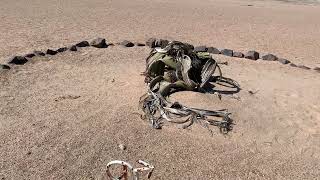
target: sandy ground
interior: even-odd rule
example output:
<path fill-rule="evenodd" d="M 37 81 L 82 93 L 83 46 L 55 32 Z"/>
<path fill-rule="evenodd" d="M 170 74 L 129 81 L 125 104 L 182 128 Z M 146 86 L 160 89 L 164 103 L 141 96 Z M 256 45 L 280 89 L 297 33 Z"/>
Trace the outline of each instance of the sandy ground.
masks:
<path fill-rule="evenodd" d="M 171 98 L 190 106 L 211 109 L 229 108 L 235 123 L 234 129 L 227 136 L 221 135 L 217 129 L 213 127 L 213 136 L 206 130 L 197 125 L 187 130 L 178 129 L 175 125 L 169 124 L 161 130 L 152 130 L 148 123 L 140 119 L 138 104 L 139 97 L 146 91 L 142 76 L 138 75 L 144 70 L 144 60 L 150 50 L 146 47 L 125 48 L 117 46 L 104 49 L 84 48 L 77 52 L 66 52 L 51 57 L 35 58 L 23 66 L 16 66 L 11 70 L 0 75 L 0 179 L 105 179 L 105 169 L 108 162 L 115 159 L 121 159 L 132 163 L 139 159 L 150 161 L 156 168 L 152 179 L 316 179 L 320 177 L 320 89 L 320 73 L 294 68 L 275 62 L 252 61 L 216 55 L 216 59 L 229 62 L 229 66 L 223 66 L 223 74 L 238 81 L 243 88 L 237 95 L 241 100 L 237 100 L 228 95 L 224 95 L 221 101 L 214 95 L 191 92 L 175 93 Z M 110 42 L 118 42 L 125 39 L 142 42 L 149 37 L 156 37 L 180 40 L 199 45 L 203 44 L 242 51 L 254 49 L 263 52 L 270 52 L 289 59 L 298 64 L 302 63 L 311 67 L 320 66 L 320 20 L 320 6 L 312 4 L 300 5 L 289 3 L 268 1 L 204 0 L 200 2 L 193 0 L 137 0 L 133 1 L 115 0 L 70 0 L 66 1 L 58 0 L 47 1 L 43 0 L 1 0 L 0 13 L 0 62 L 6 62 L 9 57 L 15 54 L 22 54 L 38 49 L 55 48 L 100 36 L 105 38 Z M 127 145 L 127 150 L 121 151 L 118 147 L 121 143 Z M 253 96 L 248 91 L 258 92 Z"/>

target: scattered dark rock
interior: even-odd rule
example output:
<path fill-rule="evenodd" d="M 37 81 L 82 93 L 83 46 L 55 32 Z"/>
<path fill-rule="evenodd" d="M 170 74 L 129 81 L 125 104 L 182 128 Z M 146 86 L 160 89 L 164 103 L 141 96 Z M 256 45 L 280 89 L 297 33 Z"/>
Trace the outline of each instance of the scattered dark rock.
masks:
<path fill-rule="evenodd" d="M 90 42 L 91 47 L 92 46 L 98 48 L 105 48 L 109 46 L 106 44 L 106 40 L 103 38 L 97 38 L 95 39 Z"/>
<path fill-rule="evenodd" d="M 196 46 L 195 48 L 194 46 L 194 51 L 197 52 L 207 52 L 208 48 L 205 46 Z"/>
<path fill-rule="evenodd" d="M 20 56 L 14 56 L 16 57 L 12 57 L 9 61 L 9 64 L 23 65 L 24 64 L 29 61 L 24 57 Z"/>
<path fill-rule="evenodd" d="M 59 52 L 64 52 L 68 50 L 68 48 L 67 47 L 64 47 L 60 48 L 56 51 Z"/>
<path fill-rule="evenodd" d="M 259 53 L 255 51 L 248 51 L 245 55 L 244 57 L 247 59 L 255 60 L 259 59 Z"/>
<path fill-rule="evenodd" d="M 303 69 L 308 70 L 312 69 L 311 68 L 304 65 L 299 65 L 296 67 Z"/>
<path fill-rule="evenodd" d="M 59 52 L 51 49 L 48 49 L 46 52 L 46 54 L 51 55 L 55 55 Z"/>
<path fill-rule="evenodd" d="M 28 150 L 27 155 L 31 155 L 32 153 L 33 152 L 29 151 Z"/>
<path fill-rule="evenodd" d="M 34 54 L 37 56 L 45 56 L 45 53 L 40 51 L 34 51 Z"/>
<path fill-rule="evenodd" d="M 115 44 L 113 43 L 109 43 L 108 46 L 115 46 Z"/>
<path fill-rule="evenodd" d="M 150 38 L 146 41 L 146 45 L 150 47 L 150 48 L 154 48 L 155 46 L 156 39 L 154 38 Z"/>
<path fill-rule="evenodd" d="M 164 48 L 168 45 L 169 41 L 167 40 L 161 39 L 159 39 L 155 41 L 155 47 L 159 47 Z"/>
<path fill-rule="evenodd" d="M 208 47 L 207 52 L 214 54 L 219 54 L 222 52 L 218 51 L 220 50 L 214 47 Z"/>
<path fill-rule="evenodd" d="M 33 53 L 29 53 L 24 56 L 24 57 L 28 58 L 32 58 L 36 55 Z"/>
<path fill-rule="evenodd" d="M 133 43 L 127 40 L 125 40 L 121 42 L 120 45 L 127 47 L 132 47 L 135 45 Z"/>
<path fill-rule="evenodd" d="M 69 50 L 72 51 L 77 51 L 77 47 L 78 46 L 74 45 L 70 47 Z"/>
<path fill-rule="evenodd" d="M 292 67 L 298 67 L 296 64 L 292 63 L 289 65 Z"/>
<path fill-rule="evenodd" d="M 10 70 L 11 69 L 10 66 L 4 64 L 0 64 L 0 71 L 3 70 Z"/>
<path fill-rule="evenodd" d="M 219 52 L 221 52 L 221 54 L 232 57 L 233 55 L 233 50 L 227 49 L 223 49 Z"/>
<path fill-rule="evenodd" d="M 263 60 L 271 61 L 275 61 L 278 60 L 278 57 L 272 54 L 267 54 L 265 55 L 264 55 L 260 58 Z"/>
<path fill-rule="evenodd" d="M 243 58 L 244 56 L 244 54 L 240 52 L 233 52 L 233 57 Z"/>
<path fill-rule="evenodd" d="M 314 70 L 318 72 L 320 72 L 320 67 L 315 67 Z"/>
<path fill-rule="evenodd" d="M 292 63 L 290 61 L 286 59 L 281 58 L 277 60 L 279 61 L 279 62 L 283 64 L 287 64 Z"/>
<path fill-rule="evenodd" d="M 135 43 L 136 46 L 145 46 L 145 44 L 143 43 Z"/>
<path fill-rule="evenodd" d="M 90 46 L 89 42 L 87 41 L 83 41 L 78 43 L 75 45 L 78 47 L 85 47 Z"/>

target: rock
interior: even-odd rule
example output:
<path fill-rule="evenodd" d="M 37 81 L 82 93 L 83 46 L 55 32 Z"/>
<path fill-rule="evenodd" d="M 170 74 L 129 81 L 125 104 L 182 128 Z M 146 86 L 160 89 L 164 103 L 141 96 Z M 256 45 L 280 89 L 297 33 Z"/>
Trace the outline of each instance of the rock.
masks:
<path fill-rule="evenodd" d="M 299 65 L 296 67 L 303 69 L 308 70 L 312 69 L 311 68 L 304 65 Z"/>
<path fill-rule="evenodd" d="M 314 70 L 318 72 L 320 72 L 320 67 L 315 67 Z"/>
<path fill-rule="evenodd" d="M 275 61 L 278 60 L 278 57 L 272 54 L 267 54 L 265 55 L 264 55 L 260 58 L 263 60 L 271 61 Z"/>
<path fill-rule="evenodd" d="M 45 53 L 44 53 L 40 51 L 34 51 L 33 53 L 37 56 L 45 56 Z"/>
<path fill-rule="evenodd" d="M 297 65 L 293 63 L 291 63 L 290 66 L 293 67 L 297 67 Z"/>
<path fill-rule="evenodd" d="M 78 46 L 74 45 L 70 47 L 69 50 L 72 51 L 77 51 L 77 47 Z"/>
<path fill-rule="evenodd" d="M 24 57 L 28 58 L 32 58 L 36 55 L 33 53 L 29 53 L 24 56 Z"/>
<path fill-rule="evenodd" d="M 214 54 L 219 54 L 222 52 L 218 51 L 220 50 L 214 47 L 208 47 L 207 50 L 207 52 Z"/>
<path fill-rule="evenodd" d="M 51 55 L 55 55 L 59 52 L 51 49 L 48 49 L 46 52 L 46 54 Z"/>
<path fill-rule="evenodd" d="M 194 51 L 197 52 L 207 52 L 208 48 L 205 46 L 196 46 L 195 48 L 194 46 Z"/>
<path fill-rule="evenodd" d="M 68 50 L 68 48 L 67 47 L 64 47 L 60 48 L 56 51 L 59 52 L 64 52 Z"/>
<path fill-rule="evenodd" d="M 106 44 L 106 40 L 103 38 L 97 38 L 95 39 L 90 42 L 91 47 L 92 46 L 98 48 L 105 48 L 109 46 Z"/>
<path fill-rule="evenodd" d="M 126 150 L 126 146 L 123 144 L 119 144 L 119 148 L 122 150 Z"/>
<path fill-rule="evenodd" d="M 279 62 L 283 64 L 289 64 L 290 62 L 290 61 L 286 59 L 281 58 L 277 60 L 279 61 Z"/>
<path fill-rule="evenodd" d="M 141 46 L 139 47 L 144 46 L 146 45 L 143 43 L 137 43 L 139 42 L 135 43 L 136 46 Z"/>
<path fill-rule="evenodd" d="M 121 42 L 120 45 L 127 47 L 133 47 L 134 45 L 132 42 L 125 40 Z"/>
<path fill-rule="evenodd" d="M 221 52 L 221 54 L 232 57 L 233 55 L 233 50 L 227 49 L 223 49 L 219 52 Z"/>
<path fill-rule="evenodd" d="M 159 47 L 164 48 L 168 45 L 169 41 L 167 40 L 159 39 L 155 41 L 155 47 Z"/>
<path fill-rule="evenodd" d="M 10 66 L 4 64 L 0 64 L 0 71 L 3 70 L 10 70 L 11 69 Z"/>
<path fill-rule="evenodd" d="M 233 57 L 243 58 L 244 56 L 244 54 L 240 52 L 233 52 Z"/>
<path fill-rule="evenodd" d="M 78 47 L 85 47 L 90 46 L 89 42 L 87 41 L 83 41 L 78 43 L 75 45 Z"/>
<path fill-rule="evenodd" d="M 248 51 L 245 55 L 244 57 L 247 59 L 255 60 L 259 59 L 259 53 L 255 51 Z"/>
<path fill-rule="evenodd" d="M 9 64 L 23 65 L 24 64 L 29 61 L 24 57 L 20 56 L 16 56 L 14 57 L 9 60 Z"/>
<path fill-rule="evenodd" d="M 150 38 L 146 41 L 146 45 L 150 47 L 150 48 L 154 48 L 155 46 L 156 39 L 154 38 Z"/>

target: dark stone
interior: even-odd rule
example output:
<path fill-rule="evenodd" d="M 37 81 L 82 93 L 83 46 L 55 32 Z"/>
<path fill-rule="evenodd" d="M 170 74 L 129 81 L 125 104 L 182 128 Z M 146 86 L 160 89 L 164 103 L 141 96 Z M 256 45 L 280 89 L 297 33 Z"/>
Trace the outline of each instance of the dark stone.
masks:
<path fill-rule="evenodd" d="M 267 54 L 265 55 L 264 55 L 260 58 L 263 60 L 271 61 L 275 61 L 278 60 L 278 57 L 272 54 Z"/>
<path fill-rule="evenodd" d="M 196 46 L 195 48 L 194 46 L 194 51 L 197 52 L 207 52 L 208 48 L 205 46 Z"/>
<path fill-rule="evenodd" d="M 44 53 L 40 51 L 34 51 L 34 54 L 37 56 L 45 56 L 45 53 Z"/>
<path fill-rule="evenodd" d="M 24 57 L 20 56 L 16 56 L 14 57 L 9 60 L 9 64 L 23 65 L 24 64 L 29 61 Z"/>
<path fill-rule="evenodd" d="M 296 67 L 303 69 L 308 70 L 312 69 L 311 68 L 304 65 L 299 65 Z"/>
<path fill-rule="evenodd" d="M 219 52 L 221 52 L 221 54 L 232 57 L 233 55 L 233 50 L 227 49 L 223 49 Z"/>
<path fill-rule="evenodd" d="M 132 42 L 125 40 L 121 42 L 120 45 L 127 47 L 133 47 L 134 45 Z"/>
<path fill-rule="evenodd" d="M 290 61 L 286 59 L 281 58 L 277 60 L 279 61 L 279 62 L 283 64 L 287 64 L 292 63 Z"/>
<path fill-rule="evenodd" d="M 85 47 L 90 46 L 89 42 L 87 41 L 83 41 L 78 43 L 75 45 L 78 47 Z"/>
<path fill-rule="evenodd" d="M 315 67 L 314 70 L 318 72 L 320 72 L 320 67 Z"/>
<path fill-rule="evenodd" d="M 248 51 L 245 55 L 244 57 L 247 59 L 255 60 L 259 59 L 259 53 L 255 51 Z"/>
<path fill-rule="evenodd" d="M 51 55 L 56 55 L 58 52 L 54 50 L 50 49 L 49 48 L 46 52 L 46 54 Z"/>
<path fill-rule="evenodd" d="M 36 55 L 33 53 L 29 53 L 24 56 L 24 57 L 28 58 L 32 58 Z"/>
<path fill-rule="evenodd" d="M 146 41 L 146 45 L 150 47 L 150 48 L 154 48 L 155 46 L 156 39 L 154 38 L 150 38 Z"/>
<path fill-rule="evenodd" d="M 214 54 L 219 54 L 222 52 L 218 51 L 220 50 L 214 47 L 208 47 L 207 52 Z"/>
<path fill-rule="evenodd" d="M 243 58 L 244 56 L 244 54 L 240 52 L 233 52 L 233 57 Z"/>
<path fill-rule="evenodd" d="M 290 66 L 293 67 L 297 67 L 297 65 L 293 63 L 291 63 Z"/>
<path fill-rule="evenodd" d="M 167 40 L 161 39 L 159 39 L 155 41 L 155 47 L 159 47 L 164 48 L 168 45 L 169 41 Z"/>
<path fill-rule="evenodd" d="M 103 38 L 97 38 L 93 40 L 90 42 L 91 47 L 92 46 L 98 48 L 107 48 L 108 46 L 105 39 Z"/>
<path fill-rule="evenodd" d="M 143 43 L 135 43 L 136 46 L 141 46 L 139 47 L 144 46 L 146 45 Z"/>
<path fill-rule="evenodd" d="M 78 46 L 74 45 L 70 47 L 69 50 L 72 51 L 77 51 L 77 47 Z"/>
<path fill-rule="evenodd" d="M 0 64 L 0 70 L 10 70 L 11 69 L 10 66 L 4 64 Z"/>
<path fill-rule="evenodd" d="M 56 51 L 59 52 L 64 52 L 68 50 L 68 48 L 67 47 L 64 47 L 60 48 Z"/>

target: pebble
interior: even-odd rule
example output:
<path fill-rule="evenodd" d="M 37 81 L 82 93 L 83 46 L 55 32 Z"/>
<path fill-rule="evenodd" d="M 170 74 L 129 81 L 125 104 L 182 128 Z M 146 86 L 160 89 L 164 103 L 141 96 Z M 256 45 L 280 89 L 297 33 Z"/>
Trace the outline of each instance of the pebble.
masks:
<path fill-rule="evenodd" d="M 33 53 L 37 56 L 45 56 L 45 53 L 41 51 L 34 51 Z"/>
<path fill-rule="evenodd" d="M 59 52 L 51 49 L 48 49 L 46 52 L 46 54 L 51 55 L 55 55 Z"/>
<path fill-rule="evenodd" d="M 277 60 L 279 61 L 279 62 L 283 64 L 289 64 L 290 62 L 290 61 L 286 59 L 281 58 Z"/>
<path fill-rule="evenodd" d="M 56 51 L 59 52 L 64 52 L 68 50 L 68 48 L 67 47 L 64 47 L 60 48 Z"/>
<path fill-rule="evenodd" d="M 10 66 L 4 64 L 0 64 L 0 70 L 10 70 L 11 69 Z"/>
<path fill-rule="evenodd" d="M 271 61 L 275 61 L 278 60 L 278 57 L 272 54 L 267 54 L 265 55 L 264 55 L 260 58 L 263 60 Z"/>
<path fill-rule="evenodd" d="M 15 56 L 13 57 L 9 60 L 9 64 L 23 65 L 24 64 L 29 61 L 24 57 L 20 56 Z"/>
<path fill-rule="evenodd" d="M 103 38 L 97 38 L 93 40 L 90 42 L 91 47 L 92 46 L 98 48 L 104 48 L 108 47 L 108 46 L 105 39 Z"/>
<path fill-rule="evenodd" d="M 119 144 L 119 148 L 122 150 L 126 150 L 126 146 L 123 144 Z"/>
<path fill-rule="evenodd" d="M 208 48 L 205 46 L 196 46 L 195 48 L 194 46 L 194 51 L 197 52 L 207 52 Z"/>
<path fill-rule="evenodd" d="M 72 51 L 77 51 L 77 49 L 76 45 L 74 45 L 70 47 L 69 50 Z"/>
<path fill-rule="evenodd" d="M 127 47 L 132 47 L 135 45 L 133 43 L 127 40 L 125 40 L 121 42 L 120 45 Z"/>
<path fill-rule="evenodd" d="M 233 57 L 243 58 L 244 56 L 244 54 L 240 52 L 233 52 Z"/>
<path fill-rule="evenodd" d="M 32 58 L 36 55 L 33 53 L 29 53 L 24 56 L 24 57 L 28 58 Z"/>
<path fill-rule="evenodd" d="M 223 49 L 219 52 L 221 52 L 221 54 L 232 57 L 233 55 L 233 50 L 229 49 Z"/>
<path fill-rule="evenodd" d="M 87 41 L 82 41 L 78 43 L 75 45 L 78 47 L 85 47 L 90 46 L 89 42 Z"/>
<path fill-rule="evenodd" d="M 255 51 L 248 51 L 245 55 L 244 57 L 247 59 L 255 60 L 259 59 L 259 53 Z"/>
<path fill-rule="evenodd" d="M 207 52 L 214 54 L 220 54 L 221 53 L 220 50 L 214 47 L 208 47 Z"/>

